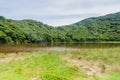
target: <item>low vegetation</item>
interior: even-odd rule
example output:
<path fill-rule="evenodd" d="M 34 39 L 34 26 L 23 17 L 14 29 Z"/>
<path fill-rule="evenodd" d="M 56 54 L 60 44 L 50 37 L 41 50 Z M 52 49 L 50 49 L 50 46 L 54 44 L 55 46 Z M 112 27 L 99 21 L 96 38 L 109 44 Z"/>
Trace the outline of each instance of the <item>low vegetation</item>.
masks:
<path fill-rule="evenodd" d="M 120 78 L 120 56 L 119 51 L 120 53 L 120 48 L 106 48 L 102 49 L 89 49 L 74 51 L 44 51 L 27 53 L 9 54 L 0 54 L 0 80 L 119 80 Z"/>

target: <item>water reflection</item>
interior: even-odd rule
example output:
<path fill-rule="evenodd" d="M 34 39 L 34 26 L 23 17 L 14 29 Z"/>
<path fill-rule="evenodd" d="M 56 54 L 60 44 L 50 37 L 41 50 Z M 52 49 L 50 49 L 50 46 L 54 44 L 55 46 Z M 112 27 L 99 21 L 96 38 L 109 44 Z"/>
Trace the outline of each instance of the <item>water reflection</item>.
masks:
<path fill-rule="evenodd" d="M 25 52 L 34 51 L 38 51 L 45 50 L 43 51 L 50 50 L 61 51 L 76 50 L 84 49 L 93 48 L 107 48 L 120 47 L 120 43 L 42 43 L 40 44 L 0 44 L 0 53 L 12 53 Z"/>

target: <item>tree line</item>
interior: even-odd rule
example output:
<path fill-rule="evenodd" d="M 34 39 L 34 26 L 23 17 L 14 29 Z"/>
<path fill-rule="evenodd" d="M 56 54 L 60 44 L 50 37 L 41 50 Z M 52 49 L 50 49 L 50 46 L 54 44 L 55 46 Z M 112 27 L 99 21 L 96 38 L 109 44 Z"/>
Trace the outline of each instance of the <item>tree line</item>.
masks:
<path fill-rule="evenodd" d="M 1 16 L 0 17 L 0 43 L 32 43 L 49 42 L 78 42 L 95 41 L 120 41 L 120 12 L 117 12 L 119 13 L 104 15 L 106 16 L 94 17 L 90 18 L 82 20 L 82 21 L 75 23 L 71 25 L 70 25 L 55 27 L 50 26 L 37 21 L 28 19 L 29 20 L 16 20 L 6 19 L 5 17 Z"/>

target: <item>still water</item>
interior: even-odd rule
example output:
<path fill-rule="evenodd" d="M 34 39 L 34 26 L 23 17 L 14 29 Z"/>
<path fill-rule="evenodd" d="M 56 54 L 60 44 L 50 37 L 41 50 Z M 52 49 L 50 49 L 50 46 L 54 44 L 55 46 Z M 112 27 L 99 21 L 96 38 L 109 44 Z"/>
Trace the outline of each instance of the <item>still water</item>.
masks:
<path fill-rule="evenodd" d="M 120 47 L 120 43 L 44 43 L 40 44 L 42 43 L 38 43 L 36 44 L 0 44 L 0 53 L 13 53 L 24 52 L 39 51 L 46 51 L 50 50 L 57 51 L 63 51 L 76 50 L 89 49 L 89 48 L 93 49 L 96 48 L 94 49 L 99 48 L 111 48 Z"/>

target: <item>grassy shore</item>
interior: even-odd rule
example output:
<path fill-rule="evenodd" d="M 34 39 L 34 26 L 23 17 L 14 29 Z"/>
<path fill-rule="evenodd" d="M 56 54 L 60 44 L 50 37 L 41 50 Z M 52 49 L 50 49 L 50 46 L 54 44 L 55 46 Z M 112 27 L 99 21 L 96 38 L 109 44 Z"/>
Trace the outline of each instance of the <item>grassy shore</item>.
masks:
<path fill-rule="evenodd" d="M 76 51 L 50 51 L 32 52 L 28 53 L 8 54 L 0 54 L 0 80 L 120 80 L 120 48 L 108 48 L 106 49 L 88 49 Z"/>

